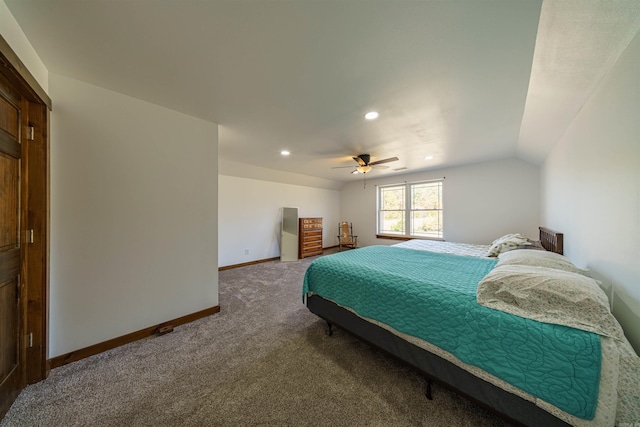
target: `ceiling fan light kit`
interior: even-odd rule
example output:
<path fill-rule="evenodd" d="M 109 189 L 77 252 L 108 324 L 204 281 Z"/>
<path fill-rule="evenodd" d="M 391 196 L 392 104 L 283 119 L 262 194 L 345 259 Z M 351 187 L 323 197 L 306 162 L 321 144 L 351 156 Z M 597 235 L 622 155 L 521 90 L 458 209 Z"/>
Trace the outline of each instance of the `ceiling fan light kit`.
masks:
<path fill-rule="evenodd" d="M 374 162 L 370 162 L 371 155 L 367 154 L 362 154 L 357 156 L 351 157 L 359 164 L 349 173 L 354 174 L 365 174 L 369 172 L 373 169 L 387 169 L 389 166 L 382 166 L 381 164 L 395 161 L 400 160 L 396 157 L 379 160 Z M 336 168 L 345 168 L 350 166 L 337 166 Z"/>
<path fill-rule="evenodd" d="M 360 173 L 365 174 L 369 172 L 374 168 L 383 169 L 387 168 L 387 166 L 380 166 L 381 164 L 395 161 L 400 160 L 396 157 L 379 160 L 374 162 L 370 162 L 371 156 L 368 154 L 361 154 L 352 158 L 359 164 L 356 168 L 352 173 Z"/>

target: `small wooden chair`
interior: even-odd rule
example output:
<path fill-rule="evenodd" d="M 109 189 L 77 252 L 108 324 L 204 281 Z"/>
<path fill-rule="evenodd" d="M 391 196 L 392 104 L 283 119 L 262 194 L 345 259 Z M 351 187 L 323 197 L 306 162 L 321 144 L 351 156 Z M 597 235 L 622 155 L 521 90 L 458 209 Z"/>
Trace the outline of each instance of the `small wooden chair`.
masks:
<path fill-rule="evenodd" d="M 341 251 L 343 247 L 345 247 L 353 249 L 357 248 L 357 236 L 353 235 L 352 228 L 352 223 L 346 222 L 339 222 L 339 233 L 338 237 L 339 241 L 339 251 Z"/>

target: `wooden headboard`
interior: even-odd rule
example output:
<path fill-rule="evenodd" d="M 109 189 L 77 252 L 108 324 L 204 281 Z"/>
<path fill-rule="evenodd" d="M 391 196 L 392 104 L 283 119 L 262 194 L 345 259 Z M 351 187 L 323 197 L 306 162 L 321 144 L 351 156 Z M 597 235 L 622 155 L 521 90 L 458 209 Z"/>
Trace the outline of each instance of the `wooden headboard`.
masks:
<path fill-rule="evenodd" d="M 563 233 L 560 233 L 545 227 L 540 226 L 539 229 L 539 235 L 540 241 L 542 245 L 546 250 L 554 252 L 563 255 Z"/>

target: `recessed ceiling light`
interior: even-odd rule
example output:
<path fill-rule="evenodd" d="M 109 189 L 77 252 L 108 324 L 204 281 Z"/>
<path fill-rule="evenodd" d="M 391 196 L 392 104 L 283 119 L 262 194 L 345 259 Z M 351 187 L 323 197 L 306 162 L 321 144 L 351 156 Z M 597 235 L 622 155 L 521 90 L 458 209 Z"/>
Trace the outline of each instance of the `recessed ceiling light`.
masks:
<path fill-rule="evenodd" d="M 281 153 L 281 155 L 286 156 L 290 155 L 290 152 L 286 150 L 282 150 Z"/>
<path fill-rule="evenodd" d="M 374 120 L 378 118 L 379 117 L 379 113 L 375 111 L 371 111 L 371 112 L 366 113 L 364 117 L 368 120 Z"/>
<path fill-rule="evenodd" d="M 431 160 L 435 157 L 432 155 L 428 155 L 430 156 L 426 156 L 425 159 L 426 160 Z"/>

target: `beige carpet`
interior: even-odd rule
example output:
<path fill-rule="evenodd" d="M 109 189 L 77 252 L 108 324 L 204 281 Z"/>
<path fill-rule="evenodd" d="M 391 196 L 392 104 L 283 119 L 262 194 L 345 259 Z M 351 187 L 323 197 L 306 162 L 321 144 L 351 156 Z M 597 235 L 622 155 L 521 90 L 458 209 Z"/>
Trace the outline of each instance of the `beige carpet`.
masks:
<path fill-rule="evenodd" d="M 220 313 L 177 328 L 172 333 L 139 341 L 53 370 L 47 380 L 26 388 L 16 401 L 0 426 L 358 426 L 501 426 L 505 423 L 450 391 L 435 385 L 431 402 L 424 397 L 425 383 L 421 377 L 394 360 L 338 329 L 331 338 L 324 334 L 325 324 L 306 309 L 301 300 L 301 285 L 304 272 L 312 258 L 292 263 L 272 262 L 220 272 Z"/>

